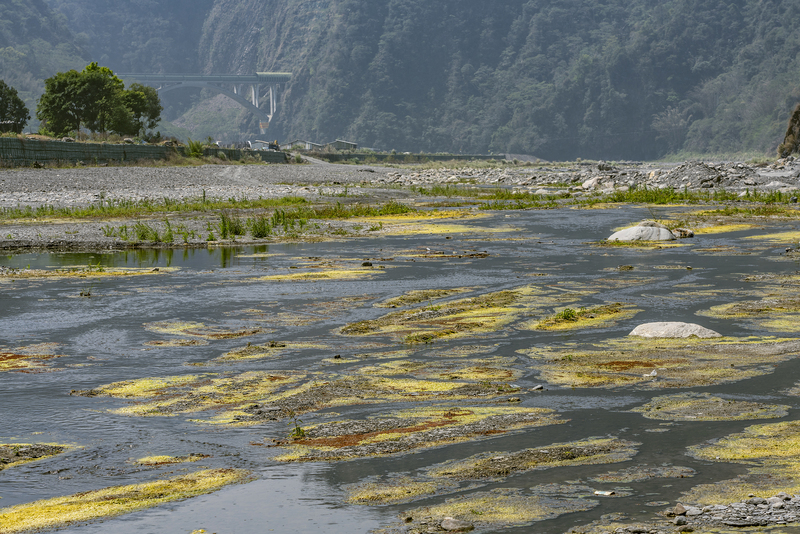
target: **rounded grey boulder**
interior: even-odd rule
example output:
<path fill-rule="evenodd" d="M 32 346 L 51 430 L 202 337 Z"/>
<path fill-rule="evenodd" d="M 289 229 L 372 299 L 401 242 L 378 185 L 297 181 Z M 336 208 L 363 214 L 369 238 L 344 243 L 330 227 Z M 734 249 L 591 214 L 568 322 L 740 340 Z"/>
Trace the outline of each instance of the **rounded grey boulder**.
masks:
<path fill-rule="evenodd" d="M 722 337 L 722 335 L 714 331 L 693 323 L 673 322 L 656 322 L 652 323 L 648 323 L 637 326 L 629 335 L 647 338 L 687 338 L 691 337 L 706 338 L 713 338 Z"/>
<path fill-rule="evenodd" d="M 676 236 L 665 226 L 659 223 L 652 221 L 644 221 L 635 226 L 621 230 L 611 235 L 607 241 L 668 241 L 675 240 Z"/>

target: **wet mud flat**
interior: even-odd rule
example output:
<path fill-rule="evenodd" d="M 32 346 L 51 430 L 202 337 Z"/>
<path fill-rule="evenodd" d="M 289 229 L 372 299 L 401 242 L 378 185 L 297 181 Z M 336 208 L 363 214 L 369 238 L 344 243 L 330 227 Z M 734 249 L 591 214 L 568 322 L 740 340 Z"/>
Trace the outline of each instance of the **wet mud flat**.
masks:
<path fill-rule="evenodd" d="M 0 533 L 59 529 L 65 532 L 246 532 L 319 530 L 329 532 L 676 532 L 798 532 L 800 451 L 798 306 L 793 296 L 800 284 L 795 217 L 744 219 L 720 213 L 704 219 L 692 206 L 657 207 L 659 218 L 694 224 L 695 236 L 669 245 L 619 246 L 602 241 L 616 230 L 653 216 L 644 206 L 616 205 L 542 210 L 428 212 L 365 219 L 360 225 L 382 225 L 381 233 L 330 240 L 188 249 L 12 255 L 4 257 L 0 288 L 0 372 L 5 417 L 0 438 Z M 660 321 L 694 322 L 721 334 L 713 339 L 648 339 L 628 336 L 637 325 Z"/>

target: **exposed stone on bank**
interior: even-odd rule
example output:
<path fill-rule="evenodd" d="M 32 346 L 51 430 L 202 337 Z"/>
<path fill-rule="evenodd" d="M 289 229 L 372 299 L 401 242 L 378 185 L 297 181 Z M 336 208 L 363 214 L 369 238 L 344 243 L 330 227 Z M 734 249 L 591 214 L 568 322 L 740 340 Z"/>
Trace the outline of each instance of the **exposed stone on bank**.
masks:
<path fill-rule="evenodd" d="M 675 240 L 676 236 L 665 226 L 654 221 L 644 221 L 633 227 L 623 229 L 611 235 L 607 240 L 612 241 L 630 242 L 633 241 L 668 241 Z"/>
<path fill-rule="evenodd" d="M 636 336 L 646 338 L 683 338 L 696 337 L 704 339 L 722 337 L 719 333 L 696 324 L 680 322 L 654 322 L 640 325 L 630 332 L 629 336 Z"/>

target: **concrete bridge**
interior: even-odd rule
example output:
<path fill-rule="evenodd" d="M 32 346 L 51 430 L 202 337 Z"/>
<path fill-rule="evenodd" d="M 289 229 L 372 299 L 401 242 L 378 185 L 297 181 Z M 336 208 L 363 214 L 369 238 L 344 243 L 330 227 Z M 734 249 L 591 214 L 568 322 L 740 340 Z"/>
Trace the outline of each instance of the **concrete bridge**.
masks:
<path fill-rule="evenodd" d="M 268 72 L 251 75 L 194 75 L 172 74 L 117 74 L 118 77 L 128 83 L 136 82 L 153 86 L 161 93 L 188 87 L 208 89 L 227 96 L 247 109 L 259 118 L 261 134 L 265 134 L 277 107 L 277 92 L 279 84 L 288 82 L 291 78 L 291 73 Z M 262 98 L 269 98 L 269 108 L 261 109 L 260 105 Z"/>

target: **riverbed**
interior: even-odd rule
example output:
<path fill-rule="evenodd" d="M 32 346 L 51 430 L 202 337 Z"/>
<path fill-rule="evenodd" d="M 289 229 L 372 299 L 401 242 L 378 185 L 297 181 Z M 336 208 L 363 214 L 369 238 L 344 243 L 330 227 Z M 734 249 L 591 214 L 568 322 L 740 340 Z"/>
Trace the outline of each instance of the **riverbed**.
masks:
<path fill-rule="evenodd" d="M 794 310 L 754 315 L 725 315 L 724 305 L 786 295 L 794 291 L 800 260 L 785 250 L 795 244 L 796 221 L 760 221 L 651 247 L 606 246 L 600 242 L 617 229 L 650 217 L 647 208 L 620 206 L 611 208 L 492 212 L 455 220 L 439 219 L 399 232 L 335 241 L 167 250 L 9 255 L 3 259 L 3 267 L 58 272 L 58 276 L 0 279 L 0 352 L 32 356 L 0 375 L 3 404 L 0 443 L 56 443 L 67 447 L 62 454 L 0 471 L 0 507 L 97 489 L 163 479 L 204 469 L 240 469 L 251 473 L 248 481 L 215 492 L 113 518 L 61 527 L 70 533 L 214 532 L 221 533 L 306 532 L 351 533 L 385 529 L 440 528 L 435 507 L 449 500 L 500 495 L 544 499 L 545 513 L 526 520 L 484 520 L 491 514 L 475 509 L 468 519 L 479 532 L 559 533 L 619 513 L 627 522 L 664 520 L 655 514 L 685 500 L 684 491 L 747 474 L 746 464 L 702 459 L 689 448 L 742 431 L 750 425 L 798 420 L 796 386 L 800 364 L 792 344 L 798 331 Z M 506 412 L 525 409 L 547 419 L 423 443 L 387 453 L 367 447 L 325 460 L 305 433 L 341 421 L 367 422 L 383 418 L 424 418 L 423 411 L 438 409 Z M 443 480 L 436 472 L 490 452 L 500 456 L 600 438 L 618 440 L 630 452 L 606 458 L 512 470 L 504 475 Z M 664 353 L 653 358 L 651 345 L 631 345 L 628 334 L 639 324 L 658 321 L 698 323 L 723 335 L 717 346 L 659 347 Z M 686 394 L 778 409 L 740 418 L 719 416 L 709 421 L 690 409 L 672 417 L 648 417 L 635 410 L 658 397 Z M 643 367 L 597 364 L 608 371 L 589 382 L 579 379 L 588 371 L 569 366 L 589 349 L 647 353 L 654 363 Z M 363 504 L 352 496 L 367 483 L 390 486 L 428 483 L 427 491 L 394 501 Z M 351 398 L 314 398 L 286 409 L 293 389 L 343 382 L 361 378 Z M 539 323 L 563 311 L 592 310 L 619 303 L 619 313 L 548 330 Z M 727 345 L 736 346 L 727 360 L 723 349 L 707 367 L 670 372 L 677 355 Z M 122 395 L 110 385 L 146 379 L 173 380 L 144 396 Z M 210 387 L 206 405 L 195 397 L 178 409 L 169 403 L 193 393 L 175 385 L 182 379 L 193 388 Z M 278 386 L 249 392 L 257 373 L 267 373 Z M 150 465 L 140 459 L 161 455 L 192 460 Z M 624 470 L 651 473 L 614 482 L 607 474 Z M 239 398 L 220 398 L 228 386 L 214 380 L 231 380 Z M 661 208 L 660 217 L 678 216 L 683 208 Z M 373 428 L 370 443 L 384 443 Z M 394 439 L 418 430 L 406 426 Z M 762 351 L 783 342 L 788 349 Z"/>

